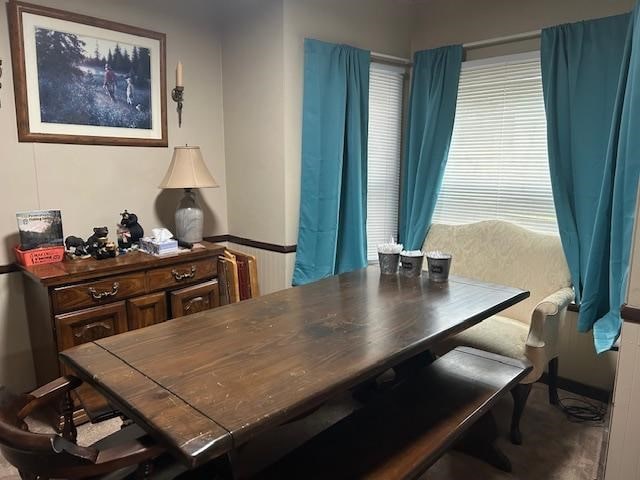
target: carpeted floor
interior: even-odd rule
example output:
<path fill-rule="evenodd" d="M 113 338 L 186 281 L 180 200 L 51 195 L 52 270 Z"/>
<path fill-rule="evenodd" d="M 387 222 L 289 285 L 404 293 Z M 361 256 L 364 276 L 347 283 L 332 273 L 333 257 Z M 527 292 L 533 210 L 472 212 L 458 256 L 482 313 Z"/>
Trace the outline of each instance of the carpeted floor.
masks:
<path fill-rule="evenodd" d="M 521 428 L 524 437 L 522 446 L 516 446 L 510 443 L 507 437 L 510 422 L 512 405 L 510 396 L 502 400 L 493 411 L 502 437 L 496 443 L 510 459 L 513 467 L 513 472 L 509 474 L 503 473 L 480 461 L 454 451 L 443 456 L 420 480 L 597 480 L 598 470 L 605 426 L 570 422 L 562 412 L 548 404 L 547 397 L 547 387 L 538 383 L 533 386 L 522 421 Z M 560 398 L 576 396 L 567 392 L 560 391 Z"/>
<path fill-rule="evenodd" d="M 524 445 L 515 447 L 508 441 L 507 436 L 512 405 L 510 395 L 503 399 L 496 407 L 494 412 L 501 434 L 498 445 L 511 460 L 514 472 L 506 474 L 472 458 L 456 452 L 448 453 L 423 476 L 422 480 L 596 480 L 604 429 L 602 425 L 598 426 L 569 422 L 563 413 L 548 404 L 546 386 L 535 383 L 527 405 L 521 427 L 524 437 Z M 84 425 L 79 428 L 79 444 L 88 445 L 119 428 L 120 421 L 116 419 L 96 425 Z M 0 457 L 0 480 L 19 479 L 17 472 Z M 561 391 L 561 398 L 574 395 Z"/>

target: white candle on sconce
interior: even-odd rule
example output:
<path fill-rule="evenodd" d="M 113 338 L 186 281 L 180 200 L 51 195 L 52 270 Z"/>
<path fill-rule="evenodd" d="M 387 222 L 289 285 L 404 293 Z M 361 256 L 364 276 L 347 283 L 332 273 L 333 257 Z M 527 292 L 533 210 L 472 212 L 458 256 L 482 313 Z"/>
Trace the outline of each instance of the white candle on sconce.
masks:
<path fill-rule="evenodd" d="M 181 61 L 178 61 L 176 69 L 176 84 L 175 88 L 171 91 L 172 98 L 177 104 L 178 122 L 178 126 L 181 127 L 182 121 L 183 99 L 184 86 L 183 71 L 183 65 Z"/>
<path fill-rule="evenodd" d="M 178 61 L 177 67 L 176 70 L 176 87 L 184 87 L 183 78 L 183 65 L 181 61 Z"/>

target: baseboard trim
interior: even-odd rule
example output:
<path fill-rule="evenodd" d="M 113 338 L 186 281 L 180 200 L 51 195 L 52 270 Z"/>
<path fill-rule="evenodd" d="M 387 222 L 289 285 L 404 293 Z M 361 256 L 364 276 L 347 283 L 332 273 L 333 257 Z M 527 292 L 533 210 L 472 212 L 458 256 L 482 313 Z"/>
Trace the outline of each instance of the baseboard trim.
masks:
<path fill-rule="evenodd" d="M 580 306 L 577 304 L 573 302 L 572 302 L 568 305 L 567 310 L 570 311 L 578 313 L 580 312 Z"/>
<path fill-rule="evenodd" d="M 609 403 L 611 398 L 611 391 L 588 385 L 569 379 L 561 377 L 558 377 L 557 381 L 557 385 L 560 389 L 598 401 L 605 403 Z M 546 371 L 538 381 L 539 382 L 548 385 L 548 375 Z"/>
<path fill-rule="evenodd" d="M 13 263 L 12 264 L 4 265 L 0 265 L 0 275 L 5 274 L 17 272 L 20 270 L 17 264 Z"/>
<path fill-rule="evenodd" d="M 203 240 L 216 243 L 225 242 L 229 242 L 273 252 L 285 254 L 296 252 L 297 245 L 281 245 L 264 242 L 228 234 L 222 234 L 224 235 L 219 235 L 207 237 Z"/>
<path fill-rule="evenodd" d="M 640 309 L 635 307 L 629 306 L 628 304 L 624 304 L 621 308 L 621 315 L 624 321 L 632 323 L 640 324 Z"/>

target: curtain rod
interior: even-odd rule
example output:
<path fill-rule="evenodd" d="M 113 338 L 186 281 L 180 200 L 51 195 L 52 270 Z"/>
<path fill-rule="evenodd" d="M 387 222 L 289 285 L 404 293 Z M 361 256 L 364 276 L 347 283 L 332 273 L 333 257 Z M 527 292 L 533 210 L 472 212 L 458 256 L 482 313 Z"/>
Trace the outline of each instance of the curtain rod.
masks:
<path fill-rule="evenodd" d="M 405 58 L 384 54 L 375 52 L 371 52 L 371 60 L 377 63 L 379 63 L 407 68 L 412 66 L 411 60 Z"/>
<path fill-rule="evenodd" d="M 541 30 L 534 30 L 532 31 L 490 39 L 472 42 L 463 44 L 463 48 L 467 50 L 481 48 L 527 40 L 532 39 L 539 38 L 541 34 Z"/>
<path fill-rule="evenodd" d="M 527 32 L 506 36 L 483 40 L 479 41 L 469 42 L 462 45 L 465 50 L 468 50 L 493 46 L 498 45 L 539 38 L 541 34 L 541 30 L 534 30 Z M 371 59 L 378 63 L 409 68 L 413 66 L 411 60 L 404 58 L 375 52 L 371 52 Z"/>

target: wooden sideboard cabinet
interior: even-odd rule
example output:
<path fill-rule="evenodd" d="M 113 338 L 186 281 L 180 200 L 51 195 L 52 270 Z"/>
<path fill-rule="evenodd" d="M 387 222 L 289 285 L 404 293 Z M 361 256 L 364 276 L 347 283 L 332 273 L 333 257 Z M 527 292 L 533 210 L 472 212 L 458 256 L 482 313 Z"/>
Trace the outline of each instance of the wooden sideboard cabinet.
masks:
<path fill-rule="evenodd" d="M 74 346 L 215 307 L 219 306 L 219 293 L 217 275 L 217 258 L 225 250 L 222 246 L 203 242 L 204 247 L 187 252 L 156 257 L 142 252 L 134 252 L 111 259 L 97 261 L 93 259 L 69 261 L 53 264 L 23 267 L 26 303 L 36 376 L 39 385 L 44 384 L 67 372 L 58 359 L 58 353 Z M 109 414 L 111 409 L 103 398 L 86 386 L 82 386 L 76 401 L 84 406 L 92 420 Z M 78 408 L 76 419 L 82 422 L 84 412 Z"/>

